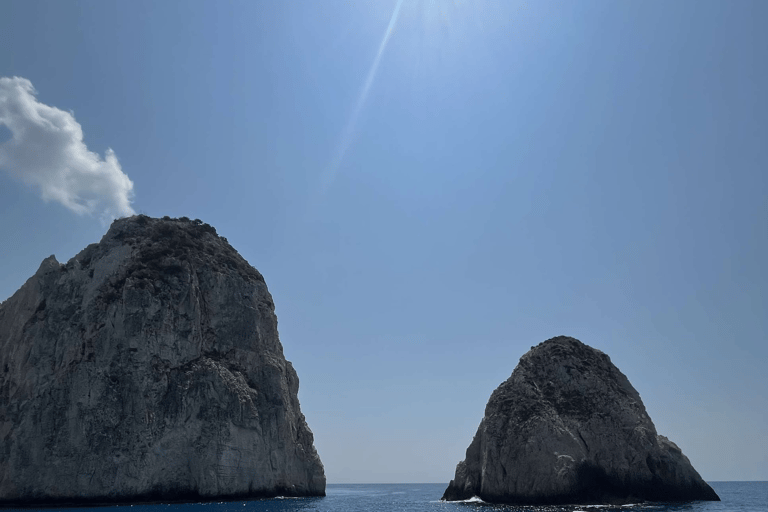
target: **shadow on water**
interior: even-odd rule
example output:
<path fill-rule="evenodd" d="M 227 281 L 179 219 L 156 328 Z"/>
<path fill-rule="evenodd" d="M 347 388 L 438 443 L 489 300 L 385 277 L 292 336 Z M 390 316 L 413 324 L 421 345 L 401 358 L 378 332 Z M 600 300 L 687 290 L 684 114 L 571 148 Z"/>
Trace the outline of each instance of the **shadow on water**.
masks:
<path fill-rule="evenodd" d="M 668 504 L 664 503 L 652 504 L 606 505 L 555 505 L 551 506 L 539 505 L 500 505 L 477 502 L 464 502 L 455 504 L 462 507 L 467 511 L 486 512 L 494 511 L 503 512 L 663 512 L 692 511 L 697 510 L 691 503 Z"/>

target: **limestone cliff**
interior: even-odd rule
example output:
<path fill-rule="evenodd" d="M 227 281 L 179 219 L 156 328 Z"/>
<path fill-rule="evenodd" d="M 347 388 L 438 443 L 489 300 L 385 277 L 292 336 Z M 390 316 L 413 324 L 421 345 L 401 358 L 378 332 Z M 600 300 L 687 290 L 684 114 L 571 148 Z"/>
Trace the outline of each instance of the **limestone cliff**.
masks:
<path fill-rule="evenodd" d="M 605 354 L 569 337 L 558 337 L 543 342 L 524 355 L 510 377 L 493 392 L 478 430 L 443 497 L 447 500 L 460 500 L 478 496 L 486 502 L 524 504 L 614 504 L 654 501 L 720 500 L 715 492 L 702 479 L 679 448 L 665 437 L 658 435 L 638 393 Z"/>
<path fill-rule="evenodd" d="M 141 215 L 115 221 L 100 242 L 89 246 L 62 266 L 52 255 L 12 297 L 0 304 L 0 505 L 30 504 L 213 500 L 284 495 L 325 495 L 325 475 L 297 397 L 299 382 L 291 363 L 284 358 L 272 299 L 261 273 L 248 264 L 210 225 L 186 219 L 154 219 Z"/>

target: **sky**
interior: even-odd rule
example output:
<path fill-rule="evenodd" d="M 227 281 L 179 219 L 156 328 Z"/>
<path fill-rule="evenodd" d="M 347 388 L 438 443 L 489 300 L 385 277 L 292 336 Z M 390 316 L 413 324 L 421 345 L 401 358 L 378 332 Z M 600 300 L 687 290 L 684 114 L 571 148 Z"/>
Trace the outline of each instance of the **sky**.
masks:
<path fill-rule="evenodd" d="M 12 295 L 51 253 L 63 262 L 103 236 L 112 218 L 134 214 L 197 218 L 211 224 L 264 276 L 275 301 L 282 344 L 300 377 L 299 397 L 330 483 L 449 482 L 480 422 L 487 399 L 530 347 L 556 335 L 570 335 L 608 354 L 639 392 L 658 431 L 679 445 L 705 480 L 768 480 L 768 71 L 768 1 L 518 2 L 513 0 L 245 1 L 1 1 L 0 9 L 0 301 Z"/>

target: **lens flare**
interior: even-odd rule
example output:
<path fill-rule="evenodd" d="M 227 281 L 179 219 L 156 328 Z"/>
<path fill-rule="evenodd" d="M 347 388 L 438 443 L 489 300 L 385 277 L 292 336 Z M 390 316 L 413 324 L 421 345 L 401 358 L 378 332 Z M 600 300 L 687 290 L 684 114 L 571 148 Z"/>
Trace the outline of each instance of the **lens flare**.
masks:
<path fill-rule="evenodd" d="M 363 86 L 358 97 L 355 107 L 346 125 L 342 135 L 341 142 L 335 155 L 325 172 L 322 182 L 322 192 L 324 193 L 332 184 L 337 176 L 339 167 L 351 143 L 356 124 L 361 111 L 366 102 L 369 92 L 375 78 L 376 72 L 385 49 L 394 29 L 403 0 L 398 0 L 385 33 L 380 44 L 375 58 L 370 68 Z"/>

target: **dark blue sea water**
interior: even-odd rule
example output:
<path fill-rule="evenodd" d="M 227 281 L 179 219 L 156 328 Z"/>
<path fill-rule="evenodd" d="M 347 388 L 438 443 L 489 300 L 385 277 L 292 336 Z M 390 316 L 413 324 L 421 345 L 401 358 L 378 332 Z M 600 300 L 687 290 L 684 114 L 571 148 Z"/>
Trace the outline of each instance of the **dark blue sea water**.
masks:
<path fill-rule="evenodd" d="M 654 512 L 677 511 L 702 512 L 768 512 L 768 482 L 709 482 L 721 498 L 722 502 L 699 502 L 680 504 L 653 504 L 617 506 L 578 506 L 532 507 L 499 506 L 475 502 L 449 503 L 439 501 L 447 484 L 330 484 L 327 488 L 327 496 L 323 498 L 292 498 L 237 502 L 197 504 L 119 506 L 99 509 L 47 509 L 59 512 L 94 512 L 100 510 L 115 512 L 400 512 L 562 512 Z"/>

